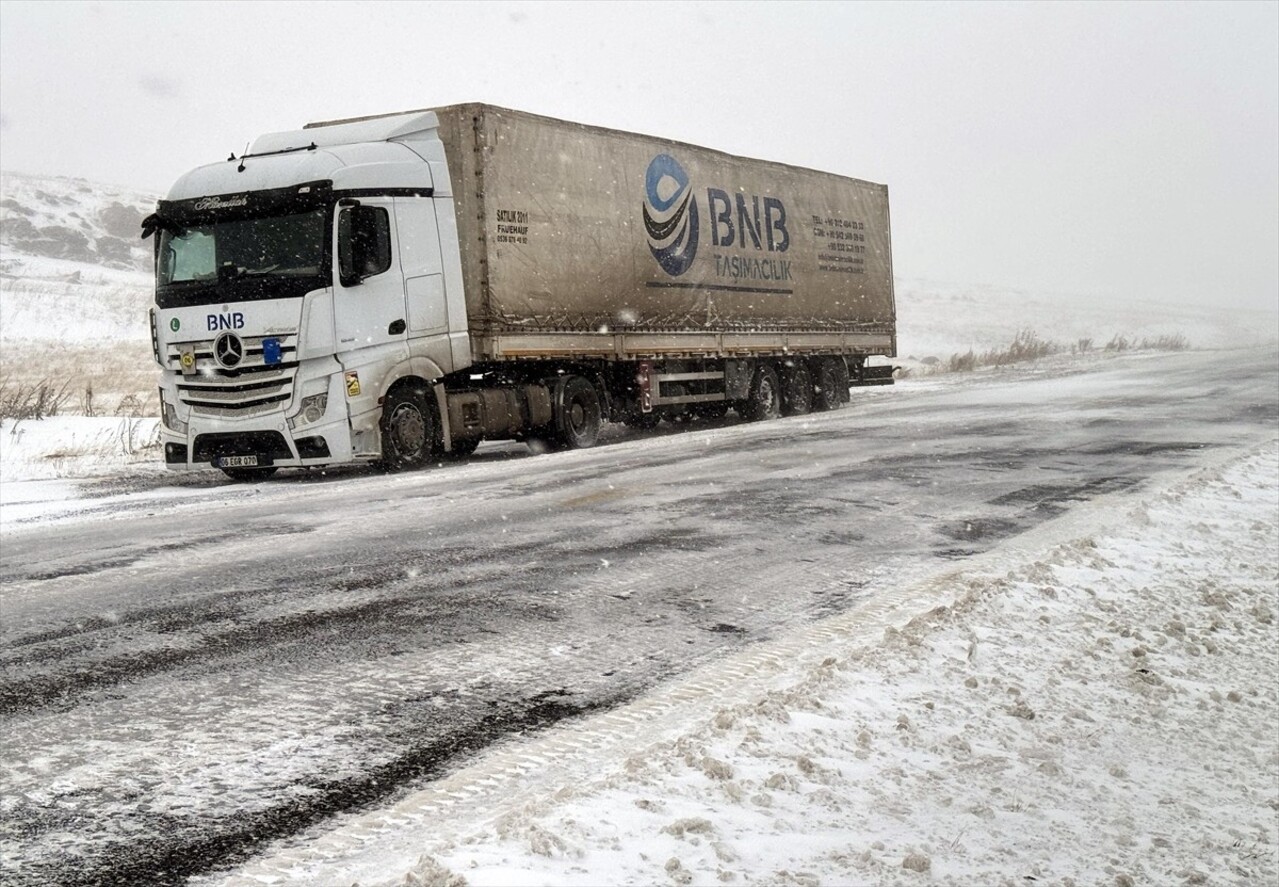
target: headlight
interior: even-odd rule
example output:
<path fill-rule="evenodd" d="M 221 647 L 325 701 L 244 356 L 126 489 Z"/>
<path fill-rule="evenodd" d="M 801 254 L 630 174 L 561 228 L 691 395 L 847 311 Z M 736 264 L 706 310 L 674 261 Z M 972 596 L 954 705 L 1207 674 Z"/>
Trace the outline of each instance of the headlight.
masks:
<path fill-rule="evenodd" d="M 313 395 L 302 398 L 299 411 L 296 415 L 288 419 L 288 423 L 291 430 L 305 425 L 312 424 L 322 419 L 327 409 L 327 392 Z"/>
<path fill-rule="evenodd" d="M 162 409 L 162 422 L 164 426 L 179 434 L 185 435 L 188 430 L 188 423 L 178 419 L 175 405 L 169 403 L 165 397 L 161 388 L 160 397 Z"/>

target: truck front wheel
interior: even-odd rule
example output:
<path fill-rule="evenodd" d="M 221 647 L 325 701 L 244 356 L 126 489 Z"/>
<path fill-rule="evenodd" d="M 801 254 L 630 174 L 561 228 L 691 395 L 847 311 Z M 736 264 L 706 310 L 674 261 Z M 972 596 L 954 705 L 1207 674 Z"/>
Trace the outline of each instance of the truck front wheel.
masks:
<path fill-rule="evenodd" d="M 409 388 L 402 388 L 389 394 L 385 399 L 382 424 L 382 465 L 386 470 L 395 471 L 419 468 L 429 463 L 435 457 L 438 428 L 435 413 L 423 392 Z"/>
<path fill-rule="evenodd" d="M 602 409 L 598 392 L 588 380 L 580 376 L 571 376 L 560 382 L 555 403 L 556 444 L 565 449 L 580 449 L 594 446 L 597 440 L 602 420 Z"/>

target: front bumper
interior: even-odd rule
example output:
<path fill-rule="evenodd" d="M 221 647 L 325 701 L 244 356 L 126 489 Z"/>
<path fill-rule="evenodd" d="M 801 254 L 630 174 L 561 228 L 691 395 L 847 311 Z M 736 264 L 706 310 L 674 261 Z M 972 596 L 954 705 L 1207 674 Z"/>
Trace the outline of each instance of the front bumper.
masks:
<path fill-rule="evenodd" d="M 219 467 L 222 458 L 255 457 L 257 467 L 312 467 L 353 461 L 350 427 L 344 419 L 307 425 L 291 430 L 286 421 L 253 423 L 206 420 L 194 415 L 184 436 L 163 428 L 161 438 L 167 467 L 174 470 L 187 470 Z"/>

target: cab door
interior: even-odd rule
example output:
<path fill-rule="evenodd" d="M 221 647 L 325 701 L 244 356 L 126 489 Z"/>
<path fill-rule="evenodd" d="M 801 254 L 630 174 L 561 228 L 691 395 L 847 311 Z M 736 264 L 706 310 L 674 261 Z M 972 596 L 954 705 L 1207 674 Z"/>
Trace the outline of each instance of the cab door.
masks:
<path fill-rule="evenodd" d="M 406 301 L 409 348 L 413 357 L 426 357 L 447 372 L 453 370 L 453 359 L 449 336 L 450 319 L 446 298 L 440 240 L 432 198 L 424 196 L 396 197 L 395 202 L 401 265 L 403 271 Z"/>
<path fill-rule="evenodd" d="M 362 197 L 357 200 L 345 199 L 339 202 L 335 238 L 337 278 L 334 299 L 335 330 L 339 357 L 349 365 L 393 358 L 406 351 L 407 319 L 404 279 L 398 254 L 394 202 L 392 197 Z M 367 349 L 375 352 L 348 359 L 343 353 Z"/>

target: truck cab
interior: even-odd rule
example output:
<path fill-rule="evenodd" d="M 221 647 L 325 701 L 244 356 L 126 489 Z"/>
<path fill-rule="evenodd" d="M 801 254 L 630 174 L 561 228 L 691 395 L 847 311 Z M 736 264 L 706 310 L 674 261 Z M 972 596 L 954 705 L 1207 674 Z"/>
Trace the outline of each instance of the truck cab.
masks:
<path fill-rule="evenodd" d="M 214 466 L 241 480 L 266 476 L 279 468 L 394 459 L 410 461 L 423 452 L 450 447 L 441 377 L 471 364 L 452 188 L 433 112 L 262 136 L 244 156 L 199 168 L 181 178 L 144 224 L 144 234 L 156 237 L 156 296 L 149 316 L 154 356 L 161 369 L 162 435 L 167 465 L 176 469 Z M 398 418 L 384 415 L 387 397 L 410 391 Z"/>

